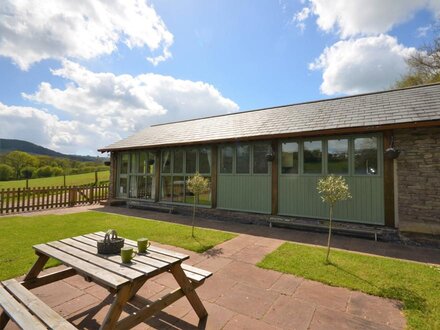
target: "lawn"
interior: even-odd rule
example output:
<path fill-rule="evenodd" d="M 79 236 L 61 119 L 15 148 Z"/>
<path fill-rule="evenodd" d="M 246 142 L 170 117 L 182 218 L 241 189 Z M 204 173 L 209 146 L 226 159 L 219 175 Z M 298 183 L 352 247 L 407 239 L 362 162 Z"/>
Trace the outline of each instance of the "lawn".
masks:
<path fill-rule="evenodd" d="M 409 329 L 440 329 L 440 267 L 431 266 L 427 265 L 387 258 L 370 256 L 337 250 L 332 250 L 330 257 L 331 263 L 327 265 L 324 263 L 325 257 L 325 249 L 321 248 L 289 243 L 285 243 L 276 250 L 264 258 L 258 265 L 259 267 L 292 274 L 334 286 L 343 287 L 378 296 L 400 300 L 404 303 L 404 310 Z"/>
<path fill-rule="evenodd" d="M 195 238 L 191 238 L 191 227 L 187 226 L 152 220 L 148 220 L 132 217 L 90 211 L 90 212 L 62 215 L 26 216 L 0 217 L 0 227 L 1 231 L 0 240 L 0 280 L 6 279 L 24 274 L 28 271 L 36 259 L 32 246 L 37 244 L 98 231 L 105 231 L 110 228 L 117 230 L 120 236 L 136 240 L 140 237 L 147 237 L 153 241 L 180 247 L 200 253 L 222 242 L 234 238 L 235 234 L 212 230 L 196 228 L 195 233 Z M 49 267 L 57 264 L 54 260 L 50 260 Z"/>
<path fill-rule="evenodd" d="M 83 185 L 95 182 L 95 172 L 90 172 L 92 173 L 87 173 L 74 175 L 70 175 L 66 176 L 66 186 Z M 54 177 L 31 179 L 29 181 L 29 187 L 42 187 L 59 186 L 63 186 L 63 176 Z M 14 181 L 0 181 L 0 189 L 13 188 L 26 188 L 26 180 L 16 180 Z M 98 181 L 100 182 L 109 180 L 109 171 L 102 171 L 98 173 Z"/>

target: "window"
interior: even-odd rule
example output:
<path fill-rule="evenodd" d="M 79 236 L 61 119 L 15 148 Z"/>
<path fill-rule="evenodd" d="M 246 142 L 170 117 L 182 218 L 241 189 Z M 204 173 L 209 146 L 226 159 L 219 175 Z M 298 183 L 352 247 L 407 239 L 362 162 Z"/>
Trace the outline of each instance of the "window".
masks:
<path fill-rule="evenodd" d="M 148 155 L 148 159 L 146 165 L 147 163 L 146 169 L 146 173 L 150 174 L 154 174 L 155 154 L 151 152 L 149 152 Z"/>
<path fill-rule="evenodd" d="M 250 150 L 251 150 L 249 145 L 237 145 L 236 150 L 236 173 L 239 174 L 249 174 L 250 172 Z"/>
<path fill-rule="evenodd" d="M 184 202 L 185 194 L 185 178 L 182 176 L 173 176 L 173 196 L 172 198 L 173 202 L 178 202 L 182 203 Z"/>
<path fill-rule="evenodd" d="M 174 153 L 173 168 L 173 172 L 176 173 L 183 173 L 184 158 L 184 154 L 183 150 L 175 150 Z"/>
<path fill-rule="evenodd" d="M 192 174 L 196 173 L 197 155 L 197 150 L 195 149 L 191 149 L 186 151 L 186 173 L 188 173 Z"/>
<path fill-rule="evenodd" d="M 164 176 L 162 177 L 161 188 L 161 200 L 171 202 L 172 200 L 172 177 L 170 176 Z"/>
<path fill-rule="evenodd" d="M 121 159 L 121 164 L 120 173 L 123 174 L 128 174 L 129 158 L 129 154 L 122 154 Z"/>
<path fill-rule="evenodd" d="M 354 168 L 355 174 L 374 175 L 378 175 L 378 166 L 377 137 L 364 137 L 360 138 L 354 138 Z"/>
<path fill-rule="evenodd" d="M 305 174 L 317 174 L 322 173 L 322 141 L 304 141 L 304 149 L 303 154 L 304 164 L 303 168 Z"/>
<path fill-rule="evenodd" d="M 211 163 L 211 153 L 209 148 L 201 148 L 199 152 L 199 173 L 208 174 L 210 173 Z"/>
<path fill-rule="evenodd" d="M 138 168 L 137 173 L 146 173 L 147 169 L 148 155 L 149 154 L 145 152 L 141 152 L 139 153 L 139 157 Z"/>
<path fill-rule="evenodd" d="M 281 173 L 284 174 L 297 174 L 299 169 L 298 162 L 298 143 L 296 142 L 285 142 L 287 143 L 282 143 L 281 148 Z"/>
<path fill-rule="evenodd" d="M 255 144 L 253 147 L 253 173 L 256 174 L 268 174 L 269 168 L 268 162 L 266 158 L 266 156 L 270 150 L 270 146 L 267 144 Z"/>
<path fill-rule="evenodd" d="M 128 186 L 127 182 L 127 178 L 120 178 L 119 183 L 119 194 L 122 195 L 126 195 L 127 193 L 127 186 Z"/>
<path fill-rule="evenodd" d="M 227 174 L 228 174 L 232 173 L 233 159 L 233 148 L 230 146 L 224 146 L 220 148 L 220 173 Z"/>
<path fill-rule="evenodd" d="M 162 168 L 166 168 L 166 172 L 162 171 L 161 176 L 160 200 L 165 202 L 186 203 L 194 203 L 194 198 L 193 194 L 189 192 L 186 186 L 186 181 L 198 171 L 199 171 L 209 179 L 211 160 L 211 149 L 207 147 L 201 148 L 183 148 L 162 152 Z M 200 197 L 200 201 L 207 205 L 211 205 L 210 193 L 208 193 Z M 196 201 L 197 205 L 202 203 Z"/>
<path fill-rule="evenodd" d="M 348 159 L 348 139 L 340 139 L 336 140 L 328 140 L 328 173 L 333 174 L 348 174 L 349 170 Z"/>
<path fill-rule="evenodd" d="M 162 173 L 170 173 L 171 171 L 171 155 L 170 151 L 163 151 L 162 154 Z"/>

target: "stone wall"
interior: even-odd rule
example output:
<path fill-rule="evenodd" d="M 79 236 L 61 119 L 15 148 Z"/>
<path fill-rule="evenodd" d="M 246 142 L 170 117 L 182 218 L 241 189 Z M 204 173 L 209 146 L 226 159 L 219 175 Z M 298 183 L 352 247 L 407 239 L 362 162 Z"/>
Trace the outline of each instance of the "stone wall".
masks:
<path fill-rule="evenodd" d="M 395 146 L 402 151 L 396 162 L 397 169 L 398 203 L 398 212 L 399 230 L 404 231 L 440 235 L 440 127 L 426 128 L 398 130 L 394 131 L 395 139 Z"/>

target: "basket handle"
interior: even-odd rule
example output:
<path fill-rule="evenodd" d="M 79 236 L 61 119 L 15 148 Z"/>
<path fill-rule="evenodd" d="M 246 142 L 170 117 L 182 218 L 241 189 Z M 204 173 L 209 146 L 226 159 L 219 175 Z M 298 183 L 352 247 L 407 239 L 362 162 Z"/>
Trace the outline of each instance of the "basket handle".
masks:
<path fill-rule="evenodd" d="M 111 241 L 111 239 L 117 239 L 118 237 L 116 230 L 112 229 L 109 229 L 106 233 L 104 239 L 104 243 L 110 243 Z"/>

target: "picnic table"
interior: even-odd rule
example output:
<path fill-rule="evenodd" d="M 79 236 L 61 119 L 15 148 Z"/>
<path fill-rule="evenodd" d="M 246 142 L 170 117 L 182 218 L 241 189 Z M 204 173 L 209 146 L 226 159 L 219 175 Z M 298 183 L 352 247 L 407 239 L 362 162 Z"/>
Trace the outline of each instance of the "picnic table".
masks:
<path fill-rule="evenodd" d="M 182 263 L 190 256 L 150 245 L 146 253 L 136 255 L 130 264 L 122 264 L 120 255 L 101 255 L 97 253 L 97 241 L 102 240 L 105 235 L 103 231 L 33 246 L 38 258 L 21 283 L 14 280 L 3 281 L 0 287 L 0 306 L 4 310 L 0 317 L 0 329 L 4 328 L 10 317 L 23 329 L 55 328 L 66 329 L 75 328 L 62 318 L 31 293 L 27 290 L 64 279 L 77 274 L 81 275 L 88 281 L 92 281 L 108 289 L 115 296 L 100 329 L 128 329 L 133 327 L 147 319 L 182 297 L 186 297 L 200 319 L 207 317 L 207 312 L 195 290 L 199 286 L 213 273 Z M 126 304 L 149 279 L 166 272 L 170 272 L 174 277 L 178 285 L 176 289 L 153 302 L 146 304 L 137 311 L 120 320 L 121 312 Z M 67 268 L 51 274 L 39 276 L 49 258 L 54 258 L 64 264 Z M 125 239 L 125 246 L 136 247 L 136 242 Z"/>

